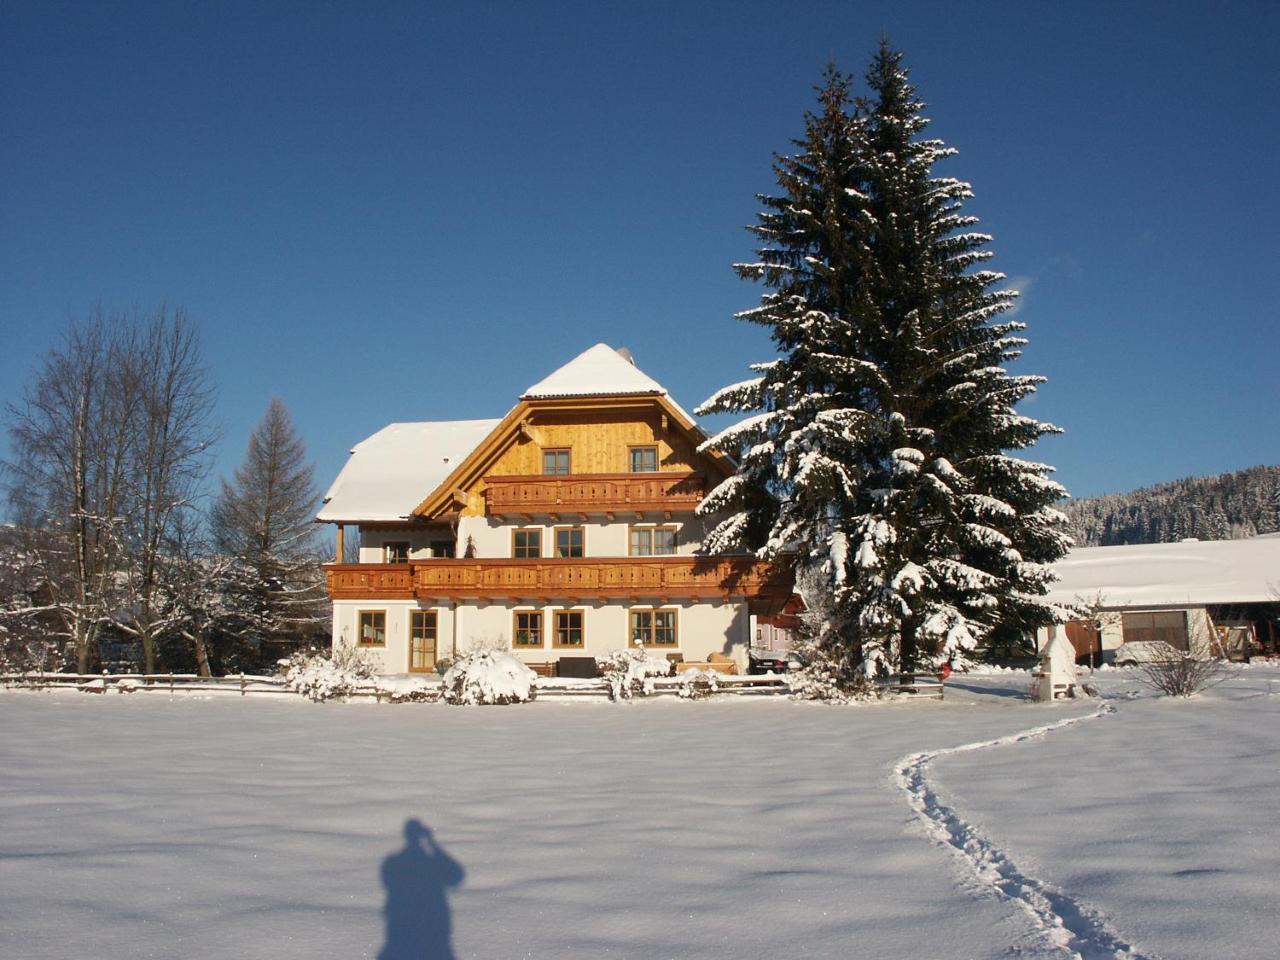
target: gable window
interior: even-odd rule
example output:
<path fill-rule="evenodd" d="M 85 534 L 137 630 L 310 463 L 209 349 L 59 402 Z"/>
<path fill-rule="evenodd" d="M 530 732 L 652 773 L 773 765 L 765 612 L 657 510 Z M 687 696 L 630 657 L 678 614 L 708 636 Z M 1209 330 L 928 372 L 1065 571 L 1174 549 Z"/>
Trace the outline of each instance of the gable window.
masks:
<path fill-rule="evenodd" d="M 571 462 L 569 449 L 545 449 L 543 453 L 543 475 L 569 475 Z"/>
<path fill-rule="evenodd" d="M 539 611 L 516 611 L 513 615 L 513 646 L 520 647 L 541 647 L 543 643 L 543 614 Z"/>
<path fill-rule="evenodd" d="M 362 646 L 385 646 L 386 640 L 386 611 L 359 611 L 358 616 L 359 633 L 358 644 Z"/>
<path fill-rule="evenodd" d="M 554 646 L 559 647 L 581 648 L 584 644 L 583 612 L 578 610 L 555 611 L 555 630 L 553 640 Z"/>
<path fill-rule="evenodd" d="M 513 542 L 512 557 L 519 559 L 539 558 L 541 554 L 541 529 L 517 529 L 512 532 Z"/>
<path fill-rule="evenodd" d="M 634 446 L 629 449 L 630 463 L 630 473 L 656 472 L 658 468 L 656 446 Z"/>
<path fill-rule="evenodd" d="M 676 552 L 676 527 L 630 527 L 629 532 L 628 552 L 630 556 L 649 556 L 672 555 Z"/>
<path fill-rule="evenodd" d="M 677 611 L 673 609 L 652 610 L 648 609 L 630 610 L 630 645 L 634 647 L 640 645 L 666 647 L 673 647 L 678 644 L 677 627 Z"/>
<path fill-rule="evenodd" d="M 435 669 L 437 648 L 438 620 L 436 610 L 412 610 L 410 617 L 410 651 L 409 668 L 410 672 L 428 672 Z"/>
<path fill-rule="evenodd" d="M 580 558 L 584 556 L 584 531 L 582 527 L 564 527 L 555 529 L 555 557 L 560 558 Z"/>
<path fill-rule="evenodd" d="M 383 546 L 384 548 L 384 563 L 409 563 L 410 544 L 409 541 L 386 541 Z"/>

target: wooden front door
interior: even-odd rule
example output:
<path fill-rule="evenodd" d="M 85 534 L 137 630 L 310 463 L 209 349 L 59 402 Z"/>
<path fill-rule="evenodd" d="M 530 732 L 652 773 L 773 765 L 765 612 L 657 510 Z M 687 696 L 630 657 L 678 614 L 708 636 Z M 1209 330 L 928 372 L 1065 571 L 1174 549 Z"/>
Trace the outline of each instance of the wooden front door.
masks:
<path fill-rule="evenodd" d="M 411 610 L 409 648 L 409 663 L 408 668 L 410 672 L 419 673 L 431 672 L 435 670 L 437 651 L 437 615 L 436 611 Z"/>

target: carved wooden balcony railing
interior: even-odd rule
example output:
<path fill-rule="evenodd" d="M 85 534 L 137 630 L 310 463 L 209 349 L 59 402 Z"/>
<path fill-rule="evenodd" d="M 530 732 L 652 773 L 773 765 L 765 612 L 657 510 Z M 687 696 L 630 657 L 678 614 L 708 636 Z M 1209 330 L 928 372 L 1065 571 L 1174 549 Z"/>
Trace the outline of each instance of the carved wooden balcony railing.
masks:
<path fill-rule="evenodd" d="M 601 474 L 558 477 L 532 476 L 487 477 L 485 497 L 487 513 L 498 518 L 513 515 L 528 514 L 647 513 L 693 510 L 706 493 L 704 477 L 697 473 L 663 473 L 629 474 Z"/>
<path fill-rule="evenodd" d="M 572 601 L 579 602 L 650 599 L 669 600 L 746 599 L 771 606 L 783 604 L 792 594 L 792 579 L 788 569 L 745 557 L 668 556 L 637 558 L 531 559 L 448 559 L 413 561 L 407 564 L 326 564 L 330 597 L 335 600 L 400 599 L 487 601 Z"/>

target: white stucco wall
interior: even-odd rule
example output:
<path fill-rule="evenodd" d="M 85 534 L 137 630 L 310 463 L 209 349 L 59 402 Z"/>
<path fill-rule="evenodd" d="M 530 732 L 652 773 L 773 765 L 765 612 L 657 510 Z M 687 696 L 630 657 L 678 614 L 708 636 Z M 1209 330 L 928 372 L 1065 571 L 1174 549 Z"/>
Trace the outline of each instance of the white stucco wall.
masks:
<path fill-rule="evenodd" d="M 400 529 L 377 528 L 360 530 L 360 563 L 382 563 L 384 555 L 384 545 L 388 542 L 397 542 L 410 541 L 410 555 L 412 559 L 429 559 L 431 555 L 430 542 L 445 540 L 453 543 L 453 535 L 450 529 L 417 527 Z"/>
<path fill-rule="evenodd" d="M 392 674 L 409 672 L 409 611 L 419 609 L 437 611 L 437 657 L 450 656 L 454 613 L 448 605 L 438 606 L 403 600 L 363 600 L 359 601 L 336 601 L 333 605 L 333 649 L 356 645 L 358 637 L 358 611 L 386 610 L 386 643 L 384 647 L 365 646 L 360 648 L 377 666 L 378 672 Z"/>
<path fill-rule="evenodd" d="M 524 524 L 498 523 L 492 517 L 470 516 L 459 520 L 458 555 L 463 555 L 469 537 L 473 539 L 477 558 L 508 558 L 512 556 L 512 531 L 516 529 L 540 529 L 542 533 L 542 557 L 554 556 L 554 529 L 559 526 L 581 526 L 584 530 L 584 557 L 624 557 L 628 555 L 630 527 L 673 526 L 677 528 L 677 555 L 692 555 L 700 548 L 704 532 L 701 520 L 697 517 L 676 514 L 671 521 L 644 522 L 619 518 L 611 523 L 598 520 L 579 522 L 567 514 L 560 523 L 553 524 L 546 518 L 539 518 L 540 522 Z"/>
<path fill-rule="evenodd" d="M 435 606 L 409 601 L 370 600 L 366 601 L 339 601 L 334 604 L 333 648 L 354 645 L 358 636 L 358 611 L 386 610 L 386 647 L 361 647 L 383 673 L 405 673 L 408 669 L 409 610 L 432 609 L 438 612 L 437 657 L 453 658 L 455 635 L 458 653 L 485 646 L 512 649 L 513 610 L 542 610 L 544 639 L 541 647 L 521 647 L 513 651 L 526 662 L 553 661 L 562 656 L 602 656 L 628 647 L 631 604 L 614 603 L 573 606 L 558 605 L 509 607 L 499 604 L 475 605 L 459 604 L 455 612 L 449 605 Z M 653 648 L 658 653 L 677 652 L 690 661 L 705 660 L 712 651 L 731 655 L 745 672 L 750 620 L 745 603 L 672 603 L 659 608 L 677 610 L 677 646 Z M 569 609 L 583 611 L 584 645 L 579 649 L 553 646 L 554 611 Z M 642 603 L 633 609 L 653 609 Z"/>

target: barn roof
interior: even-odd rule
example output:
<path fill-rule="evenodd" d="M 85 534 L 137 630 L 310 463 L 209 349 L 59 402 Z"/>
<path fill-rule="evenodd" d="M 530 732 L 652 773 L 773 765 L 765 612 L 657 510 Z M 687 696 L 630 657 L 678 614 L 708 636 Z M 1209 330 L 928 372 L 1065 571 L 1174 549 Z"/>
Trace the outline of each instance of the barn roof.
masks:
<path fill-rule="evenodd" d="M 1094 602 L 1100 593 L 1102 608 L 1139 607 L 1176 607 L 1280 601 L 1280 537 L 1257 537 L 1243 540 L 1204 541 L 1078 548 L 1053 566 L 1061 579 L 1050 587 L 1049 599 L 1057 603 Z"/>

